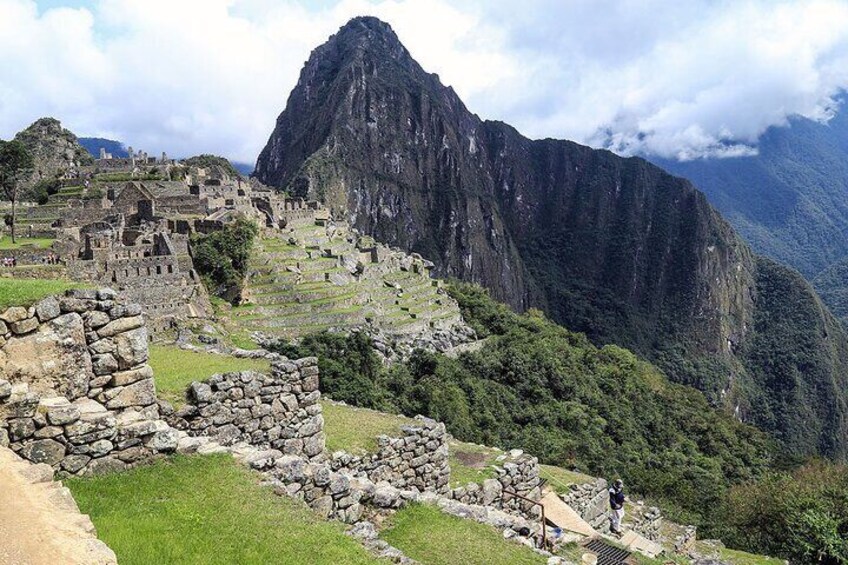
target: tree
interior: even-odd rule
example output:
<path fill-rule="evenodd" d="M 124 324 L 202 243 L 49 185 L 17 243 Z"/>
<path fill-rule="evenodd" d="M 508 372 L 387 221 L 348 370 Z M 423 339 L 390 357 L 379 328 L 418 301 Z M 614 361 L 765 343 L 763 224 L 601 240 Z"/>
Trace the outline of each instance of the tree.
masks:
<path fill-rule="evenodd" d="M 22 179 L 29 174 L 33 167 L 33 158 L 21 141 L 12 140 L 7 142 L 0 140 L 0 183 L 6 196 L 10 201 L 12 206 L 11 219 L 11 234 L 12 242 L 16 242 L 16 205 L 18 198 L 18 190 Z"/>

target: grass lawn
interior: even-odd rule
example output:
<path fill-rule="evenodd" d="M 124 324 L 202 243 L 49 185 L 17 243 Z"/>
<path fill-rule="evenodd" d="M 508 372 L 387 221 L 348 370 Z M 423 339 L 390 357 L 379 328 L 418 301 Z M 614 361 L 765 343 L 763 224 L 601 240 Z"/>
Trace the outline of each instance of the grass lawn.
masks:
<path fill-rule="evenodd" d="M 18 237 L 16 242 L 12 243 L 10 236 L 0 236 L 0 250 L 10 250 L 19 249 L 25 247 L 30 247 L 36 249 L 44 249 L 48 248 L 53 244 L 55 240 L 51 238 L 30 238 Z"/>
<path fill-rule="evenodd" d="M 361 408 L 324 401 L 322 405 L 325 424 L 326 444 L 329 451 L 344 450 L 354 454 L 360 454 L 372 451 L 377 449 L 376 437 L 383 434 L 398 438 L 401 434 L 400 428 L 404 425 L 415 425 L 415 420 L 403 417 Z"/>
<path fill-rule="evenodd" d="M 122 565 L 175 564 L 266 564 L 275 563 L 297 565 L 365 564 L 378 563 L 353 539 L 345 535 L 341 524 L 321 520 L 302 504 L 290 499 L 274 495 L 269 488 L 260 486 L 256 475 L 239 465 L 228 455 L 179 457 L 126 472 L 88 479 L 68 479 L 65 483 L 72 491 L 83 513 L 89 514 L 97 529 L 98 536 L 112 548 Z"/>
<path fill-rule="evenodd" d="M 243 359 L 222 355 L 189 351 L 183 350 L 175 346 L 151 345 L 149 363 L 153 369 L 157 391 L 160 397 L 177 405 L 183 402 L 185 390 L 191 382 L 204 380 L 216 373 L 221 373 L 247 370 L 266 371 L 270 370 L 270 361 L 263 359 Z"/>
<path fill-rule="evenodd" d="M 82 283 L 60 279 L 26 279 L 0 278 L 0 308 L 4 309 L 11 306 L 29 306 L 41 299 L 54 294 L 60 294 L 71 288 L 81 288 L 87 286 Z"/>
<path fill-rule="evenodd" d="M 500 532 L 488 526 L 446 514 L 433 506 L 421 505 L 412 505 L 399 511 L 385 522 L 386 529 L 380 533 L 380 537 L 412 558 L 426 565 L 454 565 L 460 563 L 464 565 L 545 565 L 546 559 L 526 547 L 503 539 Z"/>

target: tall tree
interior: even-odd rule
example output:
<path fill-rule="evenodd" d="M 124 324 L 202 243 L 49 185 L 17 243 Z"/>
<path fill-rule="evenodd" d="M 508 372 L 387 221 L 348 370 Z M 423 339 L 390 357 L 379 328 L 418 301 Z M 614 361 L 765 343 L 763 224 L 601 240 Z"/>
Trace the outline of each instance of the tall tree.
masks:
<path fill-rule="evenodd" d="M 16 242 L 16 205 L 18 198 L 18 190 L 22 179 L 31 172 L 33 165 L 33 158 L 21 141 L 0 141 L 0 183 L 6 196 L 10 201 L 12 206 L 11 221 L 11 233 L 12 243 Z"/>

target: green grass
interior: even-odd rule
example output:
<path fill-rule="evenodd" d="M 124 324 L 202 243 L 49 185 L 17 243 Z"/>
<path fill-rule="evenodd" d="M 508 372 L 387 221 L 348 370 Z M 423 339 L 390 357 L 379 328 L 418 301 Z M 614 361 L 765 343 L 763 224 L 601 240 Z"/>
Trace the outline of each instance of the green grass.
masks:
<path fill-rule="evenodd" d="M 533 565 L 546 563 L 546 559 L 526 547 L 503 539 L 500 532 L 488 526 L 442 513 L 439 509 L 431 506 L 411 505 L 399 511 L 387 520 L 385 529 L 381 534 L 381 538 L 402 551 L 409 557 L 427 565 L 454 565 L 458 563 L 465 565 Z"/>
<path fill-rule="evenodd" d="M 228 356 L 206 353 L 187 351 L 174 346 L 160 345 L 151 345 L 149 363 L 153 369 L 157 391 L 160 397 L 173 403 L 178 404 L 183 401 L 185 390 L 191 382 L 204 380 L 214 374 L 247 370 L 268 371 L 270 367 L 269 361 L 262 359 L 241 359 Z"/>
<path fill-rule="evenodd" d="M 55 239 L 49 238 L 32 238 L 18 237 L 16 242 L 12 243 L 10 236 L 0 236 L 0 250 L 14 250 L 28 247 L 36 249 L 48 249 L 55 241 Z"/>
<path fill-rule="evenodd" d="M 6 308 L 12 306 L 29 306 L 41 299 L 54 294 L 60 294 L 71 288 L 81 288 L 87 286 L 81 283 L 60 279 L 24 279 L 0 278 L 0 308 Z"/>
<path fill-rule="evenodd" d="M 784 561 L 780 559 L 757 555 L 752 554 L 741 551 L 724 548 L 719 551 L 720 559 L 734 565 L 783 565 Z"/>
<path fill-rule="evenodd" d="M 449 463 L 451 470 L 451 487 L 463 486 L 469 483 L 481 483 L 486 479 L 496 477 L 495 473 L 491 466 L 495 464 L 497 456 L 502 454 L 503 452 L 488 447 L 456 441 L 452 441 L 449 445 Z"/>
<path fill-rule="evenodd" d="M 540 465 L 540 477 L 546 480 L 548 485 L 557 493 L 566 493 L 570 491 L 570 485 L 575 484 L 584 484 L 594 481 L 593 477 L 579 473 L 566 470 L 562 468 L 549 465 Z"/>
<path fill-rule="evenodd" d="M 322 405 L 325 424 L 326 444 L 329 451 L 344 450 L 354 454 L 359 454 L 377 450 L 376 436 L 383 434 L 398 438 L 401 434 L 400 427 L 409 424 L 415 425 L 415 420 L 399 416 L 387 414 L 371 410 L 324 401 Z"/>
<path fill-rule="evenodd" d="M 264 564 L 268 563 L 303 564 L 377 564 L 354 539 L 344 535 L 342 524 L 322 521 L 304 506 L 294 500 L 274 495 L 270 489 L 259 485 L 256 475 L 239 465 L 229 455 L 185 457 L 180 456 L 126 472 L 88 479 L 73 478 L 66 481 L 83 513 L 89 514 L 101 539 L 113 549 L 122 565 L 173 564 Z"/>

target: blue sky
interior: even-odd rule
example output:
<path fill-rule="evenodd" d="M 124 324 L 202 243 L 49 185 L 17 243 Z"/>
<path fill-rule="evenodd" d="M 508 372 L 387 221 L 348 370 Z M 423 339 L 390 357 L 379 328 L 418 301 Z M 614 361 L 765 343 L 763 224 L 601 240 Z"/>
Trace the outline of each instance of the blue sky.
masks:
<path fill-rule="evenodd" d="M 0 0 L 0 137 L 7 138 L 41 116 L 54 115 L 78 135 L 111 137 L 148 151 L 182 155 L 210 152 L 251 163 L 263 146 L 309 52 L 352 16 L 368 14 L 387 20 L 423 67 L 454 87 L 472 111 L 484 118 L 508 121 L 528 136 L 566 138 L 628 154 L 644 151 L 670 157 L 731 156 L 755 152 L 758 137 L 768 126 L 784 124 L 793 113 L 825 121 L 834 110 L 832 97 L 848 84 L 848 0 L 689 0 L 523 0 L 519 10 L 513 0 L 323 0 L 309 3 L 292 0 Z"/>

